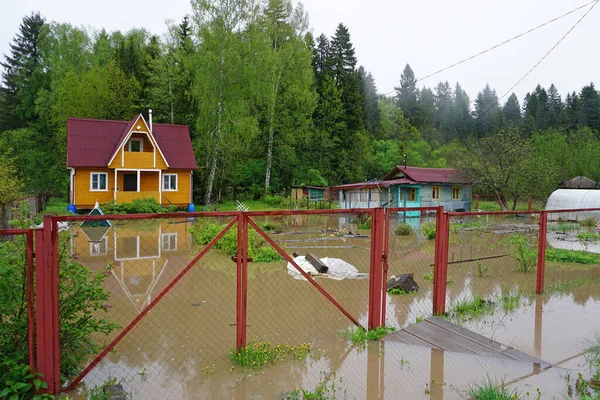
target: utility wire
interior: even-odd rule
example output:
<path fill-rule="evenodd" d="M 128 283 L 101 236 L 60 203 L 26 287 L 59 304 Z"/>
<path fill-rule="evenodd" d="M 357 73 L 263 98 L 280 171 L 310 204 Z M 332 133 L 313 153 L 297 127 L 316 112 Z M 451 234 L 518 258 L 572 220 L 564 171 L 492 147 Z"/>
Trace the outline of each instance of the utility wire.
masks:
<path fill-rule="evenodd" d="M 491 106 L 480 116 L 477 118 L 480 118 L 487 114 L 491 109 L 497 106 L 504 97 L 505 97 L 517 86 L 536 68 L 549 56 L 568 35 L 572 32 L 600 1 L 600 0 L 594 0 L 593 4 L 577 22 L 552 46 L 536 64 L 527 71 L 523 77 L 522 77 L 507 91 Z"/>
<path fill-rule="evenodd" d="M 534 31 L 552 23 L 561 19 L 594 3 L 593 7 L 597 4 L 599 0 L 594 0 L 590 2 L 578 7 L 559 16 L 555 18 L 543 23 L 522 33 L 512 37 L 500 43 L 478 53 L 441 69 L 432 73 L 416 80 L 418 81 L 416 82 L 424 80 L 466 62 L 478 57 L 504 45 L 508 43 L 526 35 Z"/>

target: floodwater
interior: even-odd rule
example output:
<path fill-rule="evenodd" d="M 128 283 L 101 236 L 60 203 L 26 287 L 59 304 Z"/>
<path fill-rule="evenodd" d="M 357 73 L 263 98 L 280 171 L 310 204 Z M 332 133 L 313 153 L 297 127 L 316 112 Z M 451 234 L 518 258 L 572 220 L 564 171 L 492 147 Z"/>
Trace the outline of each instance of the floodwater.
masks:
<path fill-rule="evenodd" d="M 447 311 L 451 311 L 456 303 L 479 296 L 494 303 L 492 311 L 481 316 L 454 319 L 471 330 L 558 366 L 543 372 L 532 365 L 382 341 L 356 347 L 342 334 L 354 325 L 308 282 L 294 279 L 287 273 L 285 261 L 248 263 L 247 338 L 292 346 L 310 342 L 312 350 L 302 361 L 290 356 L 284 361 L 255 370 L 234 366 L 228 358 L 236 343 L 236 263 L 221 249 L 211 249 L 156 305 L 85 378 L 79 393 L 114 376 L 134 399 L 224 399 L 231 398 L 268 399 L 282 398 L 295 389 L 315 390 L 320 384 L 328 388 L 330 397 L 354 399 L 466 399 L 469 386 L 489 380 L 509 383 L 523 391 L 541 389 L 544 399 L 560 398 L 566 391 L 565 375 L 575 376 L 584 351 L 600 329 L 600 284 L 577 287 L 543 295 L 535 295 L 536 272 L 518 272 L 505 239 L 516 233 L 533 243 L 537 243 L 535 220 L 488 221 L 484 229 L 454 229 L 450 235 L 447 298 Z M 71 246 L 79 261 L 95 272 L 112 262 L 113 268 L 104 285 L 111 293 L 105 316 L 125 327 L 177 276 L 204 247 L 194 243 L 189 232 L 192 222 L 185 220 L 126 221 L 104 230 L 75 227 Z M 370 251 L 370 231 L 357 229 L 349 218 L 337 216 L 304 216 L 300 217 L 256 218 L 256 222 L 275 226 L 270 235 L 286 252 L 340 258 L 352 264 L 362 273 L 369 273 Z M 393 223 L 390 232 L 389 275 L 412 272 L 421 289 L 417 294 L 387 295 L 386 325 L 400 328 L 432 315 L 432 282 L 426 279 L 434 260 L 434 241 L 425 239 L 421 233 L 396 237 Z M 333 280 L 318 276 L 317 282 L 364 326 L 367 322 L 369 279 Z M 580 278 L 591 279 L 600 276 L 600 264 L 582 266 L 573 264 L 547 263 L 546 287 Z M 120 330 L 98 340 L 108 341 L 120 334 Z M 228 219 L 212 220 L 225 224 Z"/>

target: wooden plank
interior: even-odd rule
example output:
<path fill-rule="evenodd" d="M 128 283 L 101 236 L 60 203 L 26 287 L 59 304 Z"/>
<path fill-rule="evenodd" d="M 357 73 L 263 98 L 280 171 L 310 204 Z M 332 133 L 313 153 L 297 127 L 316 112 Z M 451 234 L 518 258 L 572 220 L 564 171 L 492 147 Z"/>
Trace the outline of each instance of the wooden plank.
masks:
<path fill-rule="evenodd" d="M 438 349 L 440 348 L 431 343 L 425 341 L 416 336 L 409 333 L 403 330 L 395 332 L 389 334 L 384 337 L 384 341 L 392 341 L 406 344 Z"/>
<path fill-rule="evenodd" d="M 501 344 L 493 340 L 466 329 L 457 325 L 451 323 L 438 317 L 431 317 L 426 320 L 427 321 L 445 329 L 452 333 L 459 335 L 471 340 L 476 341 L 481 345 L 487 347 L 492 350 L 501 353 L 510 347 Z"/>
<path fill-rule="evenodd" d="M 452 352 L 469 352 L 465 348 L 461 346 L 451 342 L 442 336 L 435 334 L 430 330 L 424 324 L 421 323 L 404 328 L 404 331 L 412 334 L 418 337 L 423 340 L 433 344 L 439 347 L 444 350 Z"/>
<path fill-rule="evenodd" d="M 536 364 L 539 364 L 542 369 L 553 365 L 540 359 L 527 354 L 513 348 L 509 348 L 503 352 L 504 355 L 518 361 Z"/>
<path fill-rule="evenodd" d="M 506 356 L 485 346 L 482 345 L 478 342 L 460 335 L 453 333 L 426 320 L 422 324 L 435 335 L 444 338 L 448 341 L 465 348 L 467 352 L 487 357 L 506 358 Z"/>

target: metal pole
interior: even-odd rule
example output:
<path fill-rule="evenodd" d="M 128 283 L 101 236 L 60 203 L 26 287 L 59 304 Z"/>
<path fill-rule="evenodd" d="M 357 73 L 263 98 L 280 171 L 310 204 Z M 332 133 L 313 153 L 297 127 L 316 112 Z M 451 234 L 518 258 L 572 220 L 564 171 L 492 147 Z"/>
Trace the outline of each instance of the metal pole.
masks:
<path fill-rule="evenodd" d="M 539 232 L 538 249 L 537 275 L 536 278 L 536 293 L 539 294 L 543 292 L 544 285 L 545 263 L 545 254 L 547 238 L 547 211 L 541 211 L 540 216 Z"/>
<path fill-rule="evenodd" d="M 382 325 L 382 308 L 383 286 L 383 269 L 382 265 L 383 247 L 383 228 L 384 212 L 383 208 L 373 209 L 371 235 L 372 233 L 371 244 L 370 278 L 369 291 L 369 305 L 368 328 L 370 330 Z"/>
<path fill-rule="evenodd" d="M 35 373 L 35 341 L 34 330 L 35 330 L 34 313 L 35 300 L 34 295 L 34 264 L 33 266 L 34 249 L 33 230 L 29 230 L 26 234 L 26 244 L 27 248 L 26 259 L 27 296 L 27 310 L 28 332 L 28 346 L 30 373 Z"/>
<path fill-rule="evenodd" d="M 238 216 L 238 233 L 237 242 L 238 246 L 237 269 L 237 292 L 236 301 L 237 305 L 236 320 L 236 348 L 239 353 L 246 345 L 246 332 L 247 310 L 247 230 L 248 232 L 247 218 L 242 211 Z"/>
<path fill-rule="evenodd" d="M 445 306 L 447 274 L 448 248 L 448 242 L 449 234 L 448 230 L 449 216 L 444 213 L 444 207 L 441 205 L 436 213 L 436 226 L 435 247 L 433 297 L 433 315 L 440 315 L 445 313 Z"/>

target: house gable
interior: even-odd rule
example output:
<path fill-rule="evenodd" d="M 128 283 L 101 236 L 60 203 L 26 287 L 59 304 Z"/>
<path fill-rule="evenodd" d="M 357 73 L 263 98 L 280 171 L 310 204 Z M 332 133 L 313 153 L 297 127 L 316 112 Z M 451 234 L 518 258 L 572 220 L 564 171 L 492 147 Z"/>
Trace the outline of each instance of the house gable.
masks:
<path fill-rule="evenodd" d="M 166 159 L 143 116 L 140 114 L 129 123 L 123 132 L 118 142 L 108 163 L 108 168 L 124 168 L 169 169 L 169 164 Z M 140 151 L 132 151 L 132 142 L 139 141 Z M 153 147 L 151 152 L 149 146 Z"/>

